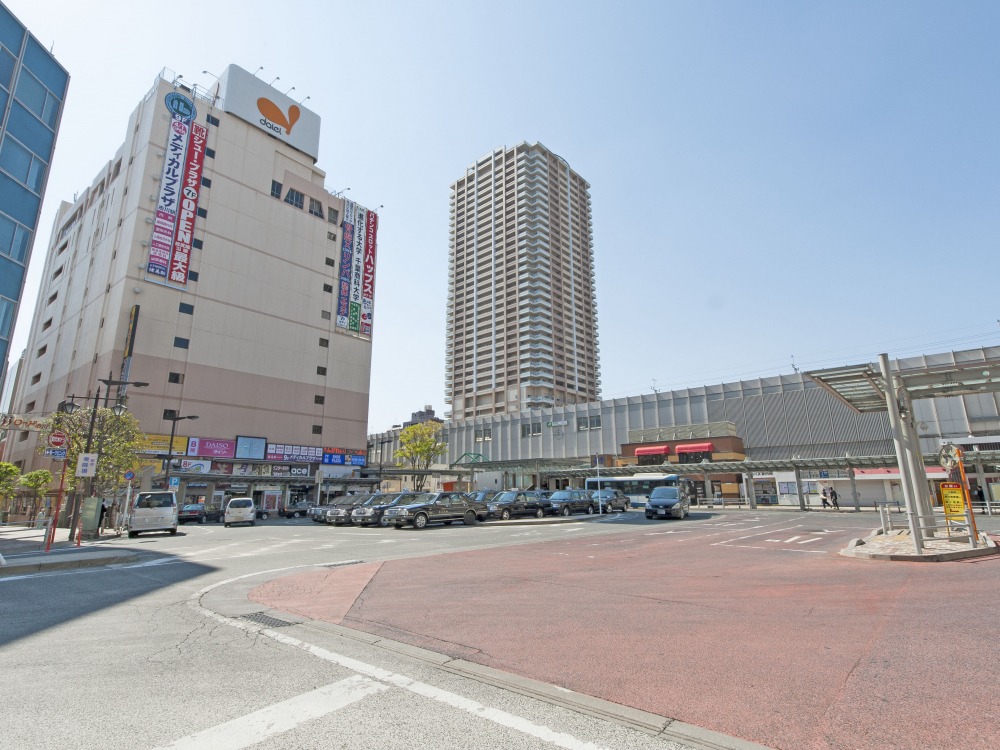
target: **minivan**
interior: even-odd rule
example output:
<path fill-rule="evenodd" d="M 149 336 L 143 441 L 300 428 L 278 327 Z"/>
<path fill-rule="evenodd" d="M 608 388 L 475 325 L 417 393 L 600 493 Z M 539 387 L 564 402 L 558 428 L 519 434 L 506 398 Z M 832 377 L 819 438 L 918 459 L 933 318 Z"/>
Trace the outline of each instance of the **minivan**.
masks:
<path fill-rule="evenodd" d="M 256 511 L 253 500 L 248 497 L 237 497 L 230 500 L 226 507 L 224 518 L 224 525 L 228 528 L 231 524 L 238 523 L 247 523 L 252 526 L 256 526 Z"/>
<path fill-rule="evenodd" d="M 178 511 L 174 492 L 142 492 L 137 494 L 135 503 L 129 517 L 128 538 L 135 538 L 139 533 L 147 531 L 167 531 L 172 535 L 176 535 L 178 524 Z"/>

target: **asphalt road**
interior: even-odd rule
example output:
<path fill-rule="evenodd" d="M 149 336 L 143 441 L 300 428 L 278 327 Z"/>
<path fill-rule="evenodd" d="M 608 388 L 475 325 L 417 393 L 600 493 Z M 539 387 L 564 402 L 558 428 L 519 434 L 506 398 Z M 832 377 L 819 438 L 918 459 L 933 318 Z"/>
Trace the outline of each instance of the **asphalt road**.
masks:
<path fill-rule="evenodd" d="M 98 545 L 136 549 L 142 556 L 137 564 L 0 579 L 0 668 L 8 701 L 0 748 L 314 748 L 681 748 L 685 746 L 572 710 L 440 670 L 424 661 L 302 625 L 280 628 L 291 644 L 263 636 L 239 615 L 263 609 L 245 598 L 248 589 L 276 576 L 354 560 L 394 560 L 578 536 L 605 537 L 621 531 L 622 523 L 603 519 L 597 522 L 526 527 L 433 527 L 422 531 L 331 527 L 304 520 L 271 520 L 252 528 L 186 524 L 176 537 L 153 535 Z"/>

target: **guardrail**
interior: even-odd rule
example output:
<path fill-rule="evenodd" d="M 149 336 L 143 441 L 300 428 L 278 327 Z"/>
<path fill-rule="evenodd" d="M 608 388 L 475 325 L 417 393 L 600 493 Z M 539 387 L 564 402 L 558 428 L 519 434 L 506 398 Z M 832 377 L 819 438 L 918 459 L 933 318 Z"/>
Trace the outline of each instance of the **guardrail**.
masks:
<path fill-rule="evenodd" d="M 963 516 L 951 515 L 946 515 L 942 512 L 929 515 L 916 514 L 914 526 L 923 538 L 916 541 L 922 546 L 925 531 L 932 531 L 930 538 L 946 538 L 951 541 L 959 541 L 968 540 L 970 549 L 977 549 L 978 541 L 974 532 L 975 526 L 970 509 L 966 507 Z M 908 515 L 906 522 L 894 524 L 893 515 L 885 503 L 878 505 L 878 510 L 883 534 L 887 534 L 895 530 L 910 530 Z M 945 536 L 941 537 L 936 534 L 937 531 L 945 531 Z"/>

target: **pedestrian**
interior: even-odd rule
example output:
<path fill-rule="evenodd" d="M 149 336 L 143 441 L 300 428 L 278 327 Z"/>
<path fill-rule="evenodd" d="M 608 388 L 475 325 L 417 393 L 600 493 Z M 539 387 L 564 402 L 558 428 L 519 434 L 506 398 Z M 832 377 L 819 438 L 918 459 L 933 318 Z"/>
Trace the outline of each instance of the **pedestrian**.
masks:
<path fill-rule="evenodd" d="M 982 487 L 976 487 L 975 493 L 978 503 L 985 508 L 985 496 L 984 491 Z"/>
<path fill-rule="evenodd" d="M 830 492 L 830 499 L 833 507 L 839 511 L 839 506 L 838 502 L 839 496 L 835 489 L 831 487 Z"/>
<path fill-rule="evenodd" d="M 829 495 L 828 493 L 828 489 L 824 486 L 822 490 L 821 495 L 822 507 L 826 508 L 830 507 L 828 500 Z"/>

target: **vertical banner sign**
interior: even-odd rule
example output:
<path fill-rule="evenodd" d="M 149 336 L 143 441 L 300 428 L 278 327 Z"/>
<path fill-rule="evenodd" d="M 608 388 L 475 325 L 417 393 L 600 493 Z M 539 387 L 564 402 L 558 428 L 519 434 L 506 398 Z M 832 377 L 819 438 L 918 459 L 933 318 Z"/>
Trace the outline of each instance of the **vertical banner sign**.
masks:
<path fill-rule="evenodd" d="M 134 304 L 131 309 L 122 365 L 121 369 L 120 380 L 127 383 L 129 376 L 131 357 L 133 352 L 140 306 Z M 127 390 L 127 385 L 121 385 L 119 388 L 119 396 L 125 397 Z"/>
<path fill-rule="evenodd" d="M 367 223 L 364 261 L 363 268 L 361 318 L 360 333 L 371 336 L 372 332 L 374 284 L 375 280 L 376 241 L 377 233 L 378 215 L 373 211 L 369 211 Z"/>
<path fill-rule="evenodd" d="M 197 115 L 193 102 L 182 95 L 172 92 L 165 97 L 165 104 L 171 115 L 163 167 L 152 232 L 147 270 L 148 274 L 166 279 L 171 258 L 185 158 L 192 119 Z"/>
<path fill-rule="evenodd" d="M 354 239 L 355 205 L 351 200 L 345 200 L 340 279 L 336 326 L 347 329 L 349 324 L 349 308 Z"/>
<path fill-rule="evenodd" d="M 197 123 L 192 123 L 182 179 L 180 205 L 169 267 L 169 282 L 186 287 L 187 283 L 194 228 L 197 213 L 208 132 L 206 127 Z"/>
<path fill-rule="evenodd" d="M 360 327 L 362 292 L 362 278 L 364 265 L 366 220 L 369 212 L 360 206 L 356 206 L 355 211 L 354 253 L 352 262 L 350 296 L 349 321 L 348 329 L 353 332 L 360 332 Z"/>

